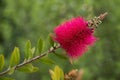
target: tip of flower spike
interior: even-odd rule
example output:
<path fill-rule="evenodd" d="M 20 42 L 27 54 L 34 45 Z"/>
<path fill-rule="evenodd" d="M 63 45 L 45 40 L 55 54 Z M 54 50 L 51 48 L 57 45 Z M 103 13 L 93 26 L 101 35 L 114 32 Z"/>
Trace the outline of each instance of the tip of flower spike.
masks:
<path fill-rule="evenodd" d="M 106 11 L 105 13 L 101 14 L 97 17 L 93 17 L 95 18 L 89 20 L 88 23 L 88 27 L 89 27 L 93 29 L 97 28 L 99 24 L 101 24 L 103 19 L 105 18 L 108 13 Z"/>
<path fill-rule="evenodd" d="M 101 13 L 99 17 L 100 19 L 101 20 L 102 20 L 106 17 L 108 13 L 106 12 L 102 14 Z"/>

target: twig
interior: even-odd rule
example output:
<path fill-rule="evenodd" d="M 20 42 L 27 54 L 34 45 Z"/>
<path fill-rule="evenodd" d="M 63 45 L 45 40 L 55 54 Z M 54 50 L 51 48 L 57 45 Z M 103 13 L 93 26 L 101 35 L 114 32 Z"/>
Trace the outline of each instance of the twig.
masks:
<path fill-rule="evenodd" d="M 31 58 L 31 59 L 17 65 L 13 67 L 14 69 L 15 70 L 25 65 L 37 60 L 43 57 L 48 54 L 53 52 L 57 49 L 61 47 L 60 46 L 59 44 L 54 47 L 52 47 L 47 51 L 35 57 Z M 8 69 L 0 73 L 0 76 L 2 76 L 8 73 L 9 73 L 10 69 L 9 67 Z"/>

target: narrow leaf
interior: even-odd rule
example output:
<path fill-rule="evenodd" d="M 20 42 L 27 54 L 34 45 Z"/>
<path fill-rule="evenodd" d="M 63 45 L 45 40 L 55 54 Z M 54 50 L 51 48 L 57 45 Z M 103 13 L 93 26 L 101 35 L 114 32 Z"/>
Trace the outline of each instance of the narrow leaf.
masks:
<path fill-rule="evenodd" d="M 18 64 L 20 61 L 20 52 L 18 47 L 15 47 L 11 55 L 10 62 L 10 66 L 14 66 Z"/>
<path fill-rule="evenodd" d="M 66 59 L 64 60 L 68 59 L 66 55 L 62 54 L 54 53 L 55 55 L 61 59 Z"/>
<path fill-rule="evenodd" d="M 12 68 L 8 68 L 11 70 L 7 73 L 10 75 L 13 74 L 15 70 L 13 66 Z"/>
<path fill-rule="evenodd" d="M 36 72 L 40 69 L 37 67 L 33 67 L 32 70 L 32 72 Z"/>
<path fill-rule="evenodd" d="M 55 65 L 54 70 L 49 70 L 49 71 L 51 75 L 52 80 L 64 80 L 64 73 L 62 69 L 58 66 L 56 66 Z"/>
<path fill-rule="evenodd" d="M 64 80 L 64 75 L 63 71 L 59 66 L 55 66 L 54 71 L 56 75 L 56 78 L 59 80 Z"/>
<path fill-rule="evenodd" d="M 17 69 L 18 70 L 22 72 L 31 73 L 38 71 L 40 69 L 38 67 L 34 67 L 32 64 L 28 64 L 22 67 Z"/>
<path fill-rule="evenodd" d="M 45 57 L 40 59 L 39 60 L 39 61 L 45 64 L 52 65 L 56 64 L 55 63 L 52 59 Z"/>
<path fill-rule="evenodd" d="M 0 70 L 4 69 L 3 68 L 5 63 L 4 57 L 1 53 L 0 58 Z"/>
<path fill-rule="evenodd" d="M 49 71 L 49 72 L 51 76 L 52 80 L 55 80 L 55 75 L 54 71 L 50 70 Z"/>
<path fill-rule="evenodd" d="M 56 80 L 64 80 L 64 75 L 63 71 L 59 66 L 55 66 L 54 70 L 55 74 Z"/>
<path fill-rule="evenodd" d="M 60 67 L 60 77 L 61 75 L 60 80 L 64 80 L 64 73 L 62 69 Z"/>
<path fill-rule="evenodd" d="M 31 50 L 32 56 L 33 56 L 35 52 L 35 48 L 34 46 Z"/>
<path fill-rule="evenodd" d="M 49 34 L 48 38 L 49 40 L 50 46 L 54 46 L 55 43 L 54 42 L 52 36 L 52 34 Z"/>
<path fill-rule="evenodd" d="M 31 43 L 29 39 L 26 43 L 25 48 L 25 58 L 28 59 L 32 57 L 33 55 L 31 51 Z"/>
<path fill-rule="evenodd" d="M 55 76 L 56 80 L 60 80 L 60 71 L 58 66 L 55 66 L 54 71 L 55 72 Z"/>
<path fill-rule="evenodd" d="M 38 41 L 37 45 L 38 53 L 41 53 L 43 49 L 43 40 L 40 38 Z"/>

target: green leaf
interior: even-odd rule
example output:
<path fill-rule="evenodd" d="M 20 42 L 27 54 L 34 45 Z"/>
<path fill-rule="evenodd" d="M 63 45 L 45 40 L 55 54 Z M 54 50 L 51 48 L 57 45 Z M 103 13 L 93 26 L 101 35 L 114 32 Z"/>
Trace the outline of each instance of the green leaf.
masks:
<path fill-rule="evenodd" d="M 10 62 L 10 66 L 14 66 L 18 64 L 20 61 L 20 52 L 18 47 L 15 47 L 11 55 Z"/>
<path fill-rule="evenodd" d="M 26 64 L 26 65 L 17 69 L 18 70 L 22 72 L 28 73 L 32 73 L 38 71 L 40 69 L 37 67 L 35 67 L 31 64 Z"/>
<path fill-rule="evenodd" d="M 61 59 L 65 59 L 65 60 L 69 58 L 67 56 L 63 54 L 53 53 L 54 54 Z"/>
<path fill-rule="evenodd" d="M 9 75 L 13 74 L 15 70 L 14 67 L 10 68 L 9 66 L 10 71 L 8 73 Z"/>
<path fill-rule="evenodd" d="M 57 79 L 55 77 L 55 75 L 54 71 L 50 70 L 49 69 L 50 76 L 51 74 L 51 79 L 53 80 Z"/>
<path fill-rule="evenodd" d="M 15 79 L 4 77 L 0 77 L 0 80 L 15 80 Z"/>
<path fill-rule="evenodd" d="M 54 70 L 55 74 L 55 80 L 60 80 L 60 71 L 58 66 L 55 66 Z"/>
<path fill-rule="evenodd" d="M 54 42 L 51 34 L 50 33 L 48 37 L 50 45 L 50 46 L 54 46 L 55 43 Z"/>
<path fill-rule="evenodd" d="M 59 69 L 60 73 L 59 71 L 60 75 L 60 80 L 64 80 L 64 73 L 62 69 L 61 68 Z"/>
<path fill-rule="evenodd" d="M 38 41 L 37 45 L 38 53 L 41 53 L 43 49 L 44 44 L 43 46 L 43 40 L 40 38 Z"/>
<path fill-rule="evenodd" d="M 33 56 L 35 52 L 35 48 L 34 46 L 31 50 L 32 56 Z"/>
<path fill-rule="evenodd" d="M 45 64 L 52 65 L 56 64 L 55 63 L 54 61 L 49 58 L 45 57 L 40 59 L 39 60 L 39 61 Z"/>
<path fill-rule="evenodd" d="M 1 53 L 0 58 L 0 70 L 4 69 L 3 68 L 5 63 L 4 57 Z"/>
<path fill-rule="evenodd" d="M 64 80 L 64 73 L 62 69 L 58 66 L 56 66 L 55 65 L 54 70 L 49 70 L 49 71 L 51 75 L 52 80 Z"/>
<path fill-rule="evenodd" d="M 33 55 L 31 51 L 31 43 L 29 39 L 26 43 L 25 48 L 25 58 L 28 59 L 33 57 Z"/>

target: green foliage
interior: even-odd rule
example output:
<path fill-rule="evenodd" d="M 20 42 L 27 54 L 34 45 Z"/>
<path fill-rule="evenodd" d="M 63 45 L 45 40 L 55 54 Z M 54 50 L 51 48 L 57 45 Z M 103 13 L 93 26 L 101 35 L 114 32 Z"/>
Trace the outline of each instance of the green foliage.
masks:
<path fill-rule="evenodd" d="M 45 64 L 52 65 L 56 64 L 55 63 L 52 59 L 45 57 L 44 57 L 40 59 L 39 58 L 39 62 L 41 62 Z"/>
<path fill-rule="evenodd" d="M 57 56 L 55 57 L 57 57 L 61 59 L 67 60 L 69 58 L 64 54 L 53 53 Z"/>
<path fill-rule="evenodd" d="M 0 72 L 3 68 L 5 63 L 4 57 L 1 53 L 0 58 Z"/>
<path fill-rule="evenodd" d="M 48 38 L 50 46 L 53 46 L 54 47 L 55 42 L 53 41 L 52 34 L 49 34 Z"/>
<path fill-rule="evenodd" d="M 8 74 L 11 75 L 14 73 L 15 69 L 14 67 L 10 67 L 8 68 L 9 70 Z"/>
<path fill-rule="evenodd" d="M 20 52 L 18 47 L 15 47 L 11 55 L 10 60 L 10 66 L 12 67 L 16 65 L 20 62 Z"/>
<path fill-rule="evenodd" d="M 37 67 L 35 67 L 31 64 L 26 64 L 26 65 L 17 69 L 17 70 L 27 73 L 32 73 L 38 71 L 40 69 Z"/>
<path fill-rule="evenodd" d="M 64 73 L 62 69 L 58 66 L 56 66 L 55 65 L 54 70 L 49 70 L 49 71 L 51 75 L 52 80 L 64 80 Z"/>
<path fill-rule="evenodd" d="M 0 77 L 0 80 L 15 80 L 15 79 L 4 77 Z"/>
<path fill-rule="evenodd" d="M 33 57 L 33 53 L 32 53 L 34 49 L 35 48 L 31 49 L 31 43 L 29 39 L 26 43 L 25 48 L 25 58 L 28 59 L 29 59 Z"/>
<path fill-rule="evenodd" d="M 49 50 L 45 53 L 47 54 L 43 53 L 36 56 L 34 56 L 32 55 L 36 52 L 35 48 L 38 48 L 36 49 L 40 51 L 38 52 L 41 52 L 43 48 L 43 43 L 42 39 L 39 39 L 37 45 L 37 47 L 30 48 L 32 47 L 31 44 L 30 40 L 27 41 L 25 47 L 25 57 L 24 61 L 20 63 L 20 51 L 18 47 L 15 47 L 11 55 L 10 60 L 10 65 L 6 71 L 1 72 L 0 75 L 3 73 L 4 74 L 9 74 L 10 75 L 14 73 L 16 69 L 22 72 L 28 73 L 32 73 L 37 71 L 40 69 L 38 67 L 34 67 L 32 63 L 33 61 L 37 61 L 36 60 L 45 64 L 52 65 L 56 64 L 55 63 L 54 61 L 46 56 L 49 52 Z M 4 62 L 5 64 L 4 60 L 4 56 L 2 55 L 0 55 L 0 62 L 1 66 L 0 64 L 0 70 L 2 70 L 4 66 Z"/>
<path fill-rule="evenodd" d="M 40 54 L 42 52 L 44 45 L 43 40 L 41 38 L 38 40 L 37 47 L 37 54 Z"/>

